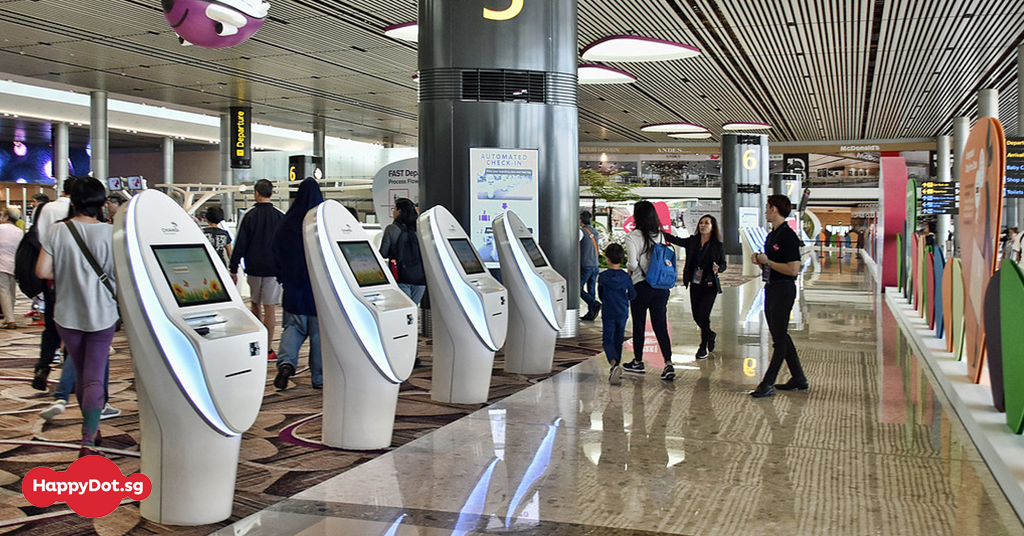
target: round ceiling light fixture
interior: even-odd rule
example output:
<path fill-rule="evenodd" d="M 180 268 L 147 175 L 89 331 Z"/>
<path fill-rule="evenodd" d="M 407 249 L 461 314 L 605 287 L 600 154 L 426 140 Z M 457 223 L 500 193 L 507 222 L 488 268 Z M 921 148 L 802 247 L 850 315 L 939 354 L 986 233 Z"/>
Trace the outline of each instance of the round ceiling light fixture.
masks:
<path fill-rule="evenodd" d="M 700 50 L 690 45 L 646 37 L 623 35 L 616 35 L 600 39 L 586 46 L 583 50 L 581 56 L 584 60 L 591 61 L 624 62 L 639 62 L 662 61 L 689 58 L 700 55 Z"/>
<path fill-rule="evenodd" d="M 418 41 L 418 21 L 412 21 L 404 23 L 392 25 L 385 27 L 384 32 L 385 36 L 406 41 L 414 42 Z"/>
<path fill-rule="evenodd" d="M 671 122 L 669 123 L 660 123 L 647 125 L 641 128 L 641 132 L 654 133 L 705 133 L 709 131 L 705 126 L 695 124 L 682 122 Z"/>
<path fill-rule="evenodd" d="M 709 139 L 713 135 L 709 132 L 686 132 L 684 133 L 672 133 L 668 134 L 669 137 L 677 139 Z"/>
<path fill-rule="evenodd" d="M 730 122 L 722 125 L 723 130 L 731 131 L 748 130 L 767 130 L 772 128 L 771 124 L 756 122 Z"/>
<path fill-rule="evenodd" d="M 636 81 L 636 77 L 623 71 L 599 65 L 591 64 L 578 65 L 578 84 L 583 85 L 614 84 L 631 83 Z"/>

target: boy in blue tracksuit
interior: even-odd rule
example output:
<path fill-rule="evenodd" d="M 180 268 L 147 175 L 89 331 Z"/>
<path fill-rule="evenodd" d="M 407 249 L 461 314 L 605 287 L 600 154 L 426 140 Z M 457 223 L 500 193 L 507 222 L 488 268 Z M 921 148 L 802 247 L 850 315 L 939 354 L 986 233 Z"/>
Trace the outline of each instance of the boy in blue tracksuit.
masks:
<path fill-rule="evenodd" d="M 599 299 L 602 304 L 603 336 L 603 347 L 611 367 L 609 383 L 613 385 L 620 385 L 622 371 L 620 364 L 626 321 L 629 316 L 629 304 L 637 295 L 630 275 L 620 268 L 625 259 L 625 252 L 622 246 L 614 242 L 607 247 L 604 252 L 609 268 L 598 276 L 598 289 Z"/>

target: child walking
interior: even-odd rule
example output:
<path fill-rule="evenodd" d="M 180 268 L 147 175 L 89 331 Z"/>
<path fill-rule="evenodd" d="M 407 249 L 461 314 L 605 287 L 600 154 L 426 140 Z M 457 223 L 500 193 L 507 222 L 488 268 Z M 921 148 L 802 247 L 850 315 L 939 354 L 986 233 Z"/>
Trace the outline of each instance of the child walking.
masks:
<path fill-rule="evenodd" d="M 621 268 L 625 258 L 625 250 L 620 244 L 612 243 L 606 247 L 604 252 L 609 268 L 598 276 L 598 289 L 599 299 L 602 304 L 603 348 L 610 365 L 609 384 L 614 385 L 621 384 L 622 370 L 620 364 L 626 321 L 629 317 L 630 303 L 637 295 L 630 275 Z"/>

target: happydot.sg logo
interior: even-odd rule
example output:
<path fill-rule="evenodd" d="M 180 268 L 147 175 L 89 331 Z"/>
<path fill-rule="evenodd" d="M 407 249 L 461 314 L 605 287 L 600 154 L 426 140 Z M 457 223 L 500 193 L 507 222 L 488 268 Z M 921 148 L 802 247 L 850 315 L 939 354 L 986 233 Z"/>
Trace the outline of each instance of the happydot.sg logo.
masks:
<path fill-rule="evenodd" d="M 152 484 L 149 478 L 139 472 L 126 478 L 112 461 L 101 456 L 87 456 L 77 460 L 64 472 L 57 472 L 49 468 L 39 467 L 32 469 L 23 480 L 22 488 L 23 494 L 30 503 L 38 507 L 47 507 L 57 502 L 66 502 L 71 509 L 82 516 L 92 518 L 104 517 L 114 511 L 125 497 L 140 501 L 148 497 L 152 491 Z"/>

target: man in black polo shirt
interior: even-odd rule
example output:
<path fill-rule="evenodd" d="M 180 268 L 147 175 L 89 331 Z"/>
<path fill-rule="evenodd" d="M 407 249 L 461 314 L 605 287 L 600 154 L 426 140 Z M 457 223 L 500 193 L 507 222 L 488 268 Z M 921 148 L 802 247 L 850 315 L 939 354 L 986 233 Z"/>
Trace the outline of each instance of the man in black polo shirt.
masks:
<path fill-rule="evenodd" d="M 809 386 L 788 330 L 789 319 L 796 295 L 796 278 L 800 270 L 800 240 L 786 221 L 792 207 L 789 199 L 783 195 L 773 195 L 768 198 L 765 217 L 773 229 L 766 238 L 763 253 L 755 253 L 751 260 L 762 268 L 765 278 L 765 315 L 769 330 L 772 336 L 774 349 L 769 366 L 760 384 L 750 395 L 757 398 L 773 396 L 776 390 L 806 390 Z M 774 384 L 784 360 L 791 374 L 791 379 L 783 384 Z"/>

